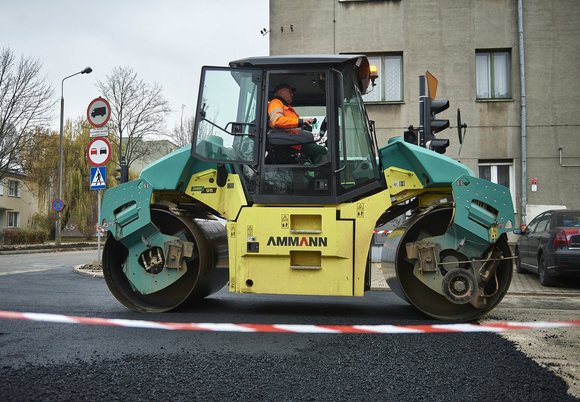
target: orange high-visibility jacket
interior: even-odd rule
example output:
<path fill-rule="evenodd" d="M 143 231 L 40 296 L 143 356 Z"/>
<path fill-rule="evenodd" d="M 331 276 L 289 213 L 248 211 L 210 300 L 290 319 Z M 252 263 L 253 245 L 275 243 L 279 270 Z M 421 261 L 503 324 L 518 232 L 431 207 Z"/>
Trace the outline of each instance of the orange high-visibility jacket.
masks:
<path fill-rule="evenodd" d="M 268 107 L 268 111 L 269 119 L 271 127 L 276 128 L 285 129 L 301 127 L 303 124 L 302 119 L 300 119 L 298 114 L 294 110 L 291 105 L 287 104 L 278 98 L 274 98 L 274 99 L 270 101 Z"/>

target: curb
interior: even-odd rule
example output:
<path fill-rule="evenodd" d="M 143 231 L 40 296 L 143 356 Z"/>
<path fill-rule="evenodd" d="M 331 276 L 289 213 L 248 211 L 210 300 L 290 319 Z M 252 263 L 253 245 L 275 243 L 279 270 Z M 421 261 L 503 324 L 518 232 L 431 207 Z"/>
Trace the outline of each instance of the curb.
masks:
<path fill-rule="evenodd" d="M 0 255 L 8 255 L 23 254 L 46 253 L 60 252 L 73 251 L 81 251 L 96 250 L 98 246 L 86 246 L 58 248 L 53 248 L 31 249 L 26 249 L 4 250 L 0 250 Z"/>
<path fill-rule="evenodd" d="M 73 272 L 74 272 L 83 276 L 91 277 L 96 278 L 103 278 L 103 274 L 102 271 L 89 270 L 85 270 L 81 269 L 88 264 L 80 264 L 82 265 L 77 265 L 73 268 Z"/>

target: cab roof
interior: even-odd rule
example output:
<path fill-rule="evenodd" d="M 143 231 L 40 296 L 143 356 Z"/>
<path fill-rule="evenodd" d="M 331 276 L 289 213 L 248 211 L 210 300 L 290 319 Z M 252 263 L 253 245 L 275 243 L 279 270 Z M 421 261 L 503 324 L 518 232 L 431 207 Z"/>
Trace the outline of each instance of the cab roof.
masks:
<path fill-rule="evenodd" d="M 251 57 L 237 60 L 229 62 L 230 67 L 256 67 L 273 66 L 280 67 L 292 65 L 312 65 L 317 64 L 338 65 L 350 61 L 355 62 L 361 57 L 367 57 L 363 55 L 280 55 L 276 56 Z"/>

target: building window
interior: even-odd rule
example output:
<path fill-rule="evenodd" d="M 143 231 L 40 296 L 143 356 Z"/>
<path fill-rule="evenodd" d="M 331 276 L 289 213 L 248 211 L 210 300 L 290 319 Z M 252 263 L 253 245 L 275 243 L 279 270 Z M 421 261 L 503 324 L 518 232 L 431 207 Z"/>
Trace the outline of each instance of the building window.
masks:
<path fill-rule="evenodd" d="M 3 196 L 4 194 L 4 184 L 3 180 L 0 180 L 0 196 Z"/>
<path fill-rule="evenodd" d="M 479 177 L 497 184 L 499 184 L 509 188 L 514 206 L 514 212 L 517 212 L 515 194 L 516 194 L 515 183 L 515 174 L 512 160 L 501 160 L 499 161 L 479 160 Z"/>
<path fill-rule="evenodd" d="M 371 89 L 369 88 L 370 92 L 364 95 L 363 99 L 365 103 L 370 102 L 403 102 L 403 65 L 402 54 L 386 54 L 384 55 L 373 55 L 367 56 L 370 64 L 377 66 L 378 73 L 379 77 L 375 81 L 375 86 Z"/>
<path fill-rule="evenodd" d="M 12 212 L 10 211 L 7 213 L 8 217 L 8 227 L 12 228 L 16 228 L 19 227 L 19 212 Z"/>
<path fill-rule="evenodd" d="M 476 95 L 477 99 L 507 99 L 511 98 L 511 82 L 510 77 L 511 73 L 510 64 L 510 50 L 478 50 L 476 53 Z"/>
<path fill-rule="evenodd" d="M 19 186 L 20 188 L 19 183 L 18 181 L 10 180 L 8 182 L 8 195 L 14 197 L 19 197 L 20 195 Z"/>

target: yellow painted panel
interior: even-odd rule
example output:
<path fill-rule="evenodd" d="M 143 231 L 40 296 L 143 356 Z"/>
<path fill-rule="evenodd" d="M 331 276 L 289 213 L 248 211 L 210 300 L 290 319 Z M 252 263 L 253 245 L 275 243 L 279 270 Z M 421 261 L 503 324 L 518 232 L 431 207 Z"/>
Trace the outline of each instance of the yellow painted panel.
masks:
<path fill-rule="evenodd" d="M 226 184 L 222 187 L 217 186 L 217 172 L 214 168 L 192 175 L 185 192 L 188 195 L 204 203 L 219 213 L 220 215 L 229 220 L 234 220 L 238 213 L 241 207 L 247 204 L 241 183 L 238 175 L 232 174 L 228 175 Z"/>
<path fill-rule="evenodd" d="M 230 290 L 235 292 L 308 295 L 353 295 L 353 223 L 349 221 L 336 221 L 336 207 L 254 207 L 243 208 L 236 223 L 228 222 L 228 232 L 230 251 Z"/>

